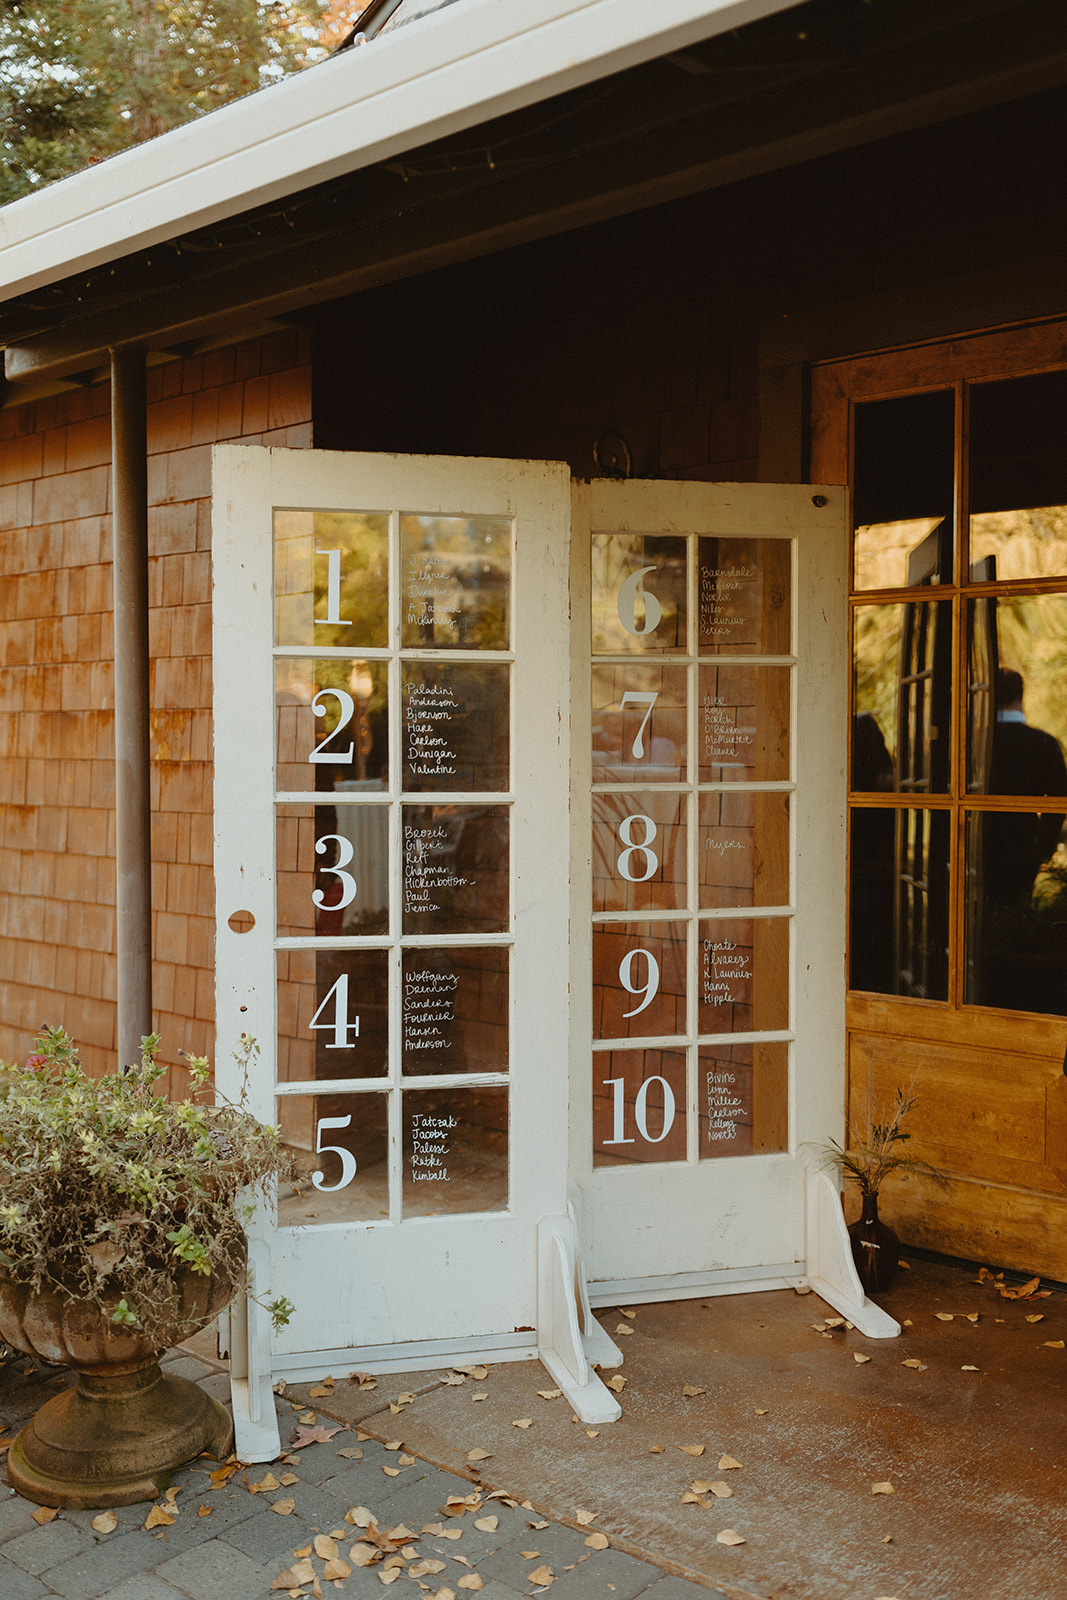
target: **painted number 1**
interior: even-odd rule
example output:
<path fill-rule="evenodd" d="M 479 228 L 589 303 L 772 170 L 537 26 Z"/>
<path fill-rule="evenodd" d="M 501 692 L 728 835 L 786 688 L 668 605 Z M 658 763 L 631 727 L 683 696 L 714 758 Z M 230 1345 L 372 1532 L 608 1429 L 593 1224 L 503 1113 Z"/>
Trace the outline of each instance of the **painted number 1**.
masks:
<path fill-rule="evenodd" d="M 314 619 L 316 623 L 335 625 L 350 625 L 351 619 L 341 618 L 340 611 L 341 570 L 341 551 L 339 547 L 325 550 L 316 550 L 316 555 L 325 555 L 327 559 L 327 613 L 325 617 Z"/>

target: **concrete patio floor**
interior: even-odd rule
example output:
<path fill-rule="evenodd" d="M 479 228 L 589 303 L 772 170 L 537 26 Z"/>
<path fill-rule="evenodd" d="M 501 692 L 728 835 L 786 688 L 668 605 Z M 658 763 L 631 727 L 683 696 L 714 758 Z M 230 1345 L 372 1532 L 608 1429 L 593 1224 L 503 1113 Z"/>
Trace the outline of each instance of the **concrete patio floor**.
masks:
<path fill-rule="evenodd" d="M 419 1591 L 431 1596 L 466 1572 L 478 1572 L 486 1600 L 557 1590 L 552 1600 L 628 1600 L 656 1589 L 658 1600 L 684 1600 L 694 1583 L 737 1600 L 964 1600 L 979 1594 L 1011 1595 L 1014 1600 L 1063 1600 L 1067 1593 L 1067 1293 L 1058 1285 L 1047 1298 L 1006 1299 L 972 1269 L 912 1258 L 882 1303 L 905 1327 L 897 1340 L 870 1340 L 842 1325 L 817 1297 L 784 1291 L 623 1308 L 599 1314 L 625 1352 L 622 1420 L 596 1429 L 577 1422 L 538 1363 L 502 1364 L 446 1382 L 447 1372 L 382 1375 L 370 1385 L 335 1371 L 332 1384 L 292 1387 L 278 1399 L 284 1445 L 303 1415 L 345 1430 L 300 1452 L 292 1517 L 277 1517 L 247 1488 L 269 1469 L 256 1466 L 215 1492 L 213 1518 L 196 1523 L 193 1495 L 210 1501 L 206 1461 L 175 1476 L 186 1511 L 174 1527 L 143 1531 L 146 1506 L 126 1509 L 110 1545 L 91 1534 L 91 1513 L 66 1513 L 39 1530 L 17 1496 L 0 1503 L 0 1596 L 6 1600 L 62 1595 L 68 1600 L 260 1600 L 301 1541 L 334 1528 L 348 1501 L 421 1530 L 449 1496 L 483 1485 L 483 1506 L 502 1518 L 494 1535 L 474 1532 L 474 1517 L 454 1519 L 463 1543 L 421 1533 L 418 1555 L 438 1553 L 451 1564 Z M 0 1375 L 0 1417 L 16 1425 L 50 1390 L 21 1364 Z M 221 1394 L 227 1381 L 198 1347 L 175 1356 Z M 340 1587 L 353 1596 L 378 1593 L 377 1568 L 355 1571 Z M 362 1459 L 338 1458 L 361 1432 Z M 607 1536 L 609 1550 L 586 1547 L 592 1531 Z M 548 1587 L 531 1576 L 546 1562 L 554 1576 Z M 489 1504 L 497 1489 L 520 1505 Z M 745 1542 L 718 1542 L 727 1529 Z"/>

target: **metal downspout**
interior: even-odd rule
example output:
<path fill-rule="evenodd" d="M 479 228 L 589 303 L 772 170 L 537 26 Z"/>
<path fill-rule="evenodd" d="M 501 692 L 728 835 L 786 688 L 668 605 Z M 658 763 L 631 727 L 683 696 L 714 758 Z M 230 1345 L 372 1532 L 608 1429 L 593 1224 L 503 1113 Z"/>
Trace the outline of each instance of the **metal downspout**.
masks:
<path fill-rule="evenodd" d="M 114 601 L 114 695 L 116 855 L 117 1045 L 119 1067 L 139 1061 L 141 1037 L 152 1031 L 152 991 L 148 589 L 148 524 L 146 366 L 143 351 L 111 350 L 113 597 Z"/>

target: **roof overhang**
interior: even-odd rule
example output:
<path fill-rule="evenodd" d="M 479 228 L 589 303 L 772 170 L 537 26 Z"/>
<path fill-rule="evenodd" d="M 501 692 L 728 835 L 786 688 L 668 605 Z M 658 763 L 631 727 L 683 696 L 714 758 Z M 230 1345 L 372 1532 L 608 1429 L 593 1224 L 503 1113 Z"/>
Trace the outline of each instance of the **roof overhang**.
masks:
<path fill-rule="evenodd" d="M 413 148 L 788 8 L 797 0 L 520 0 L 460 0 L 408 26 L 382 35 L 371 45 L 344 53 L 0 210 L 0 300 L 5 300 L 385 159 Z"/>

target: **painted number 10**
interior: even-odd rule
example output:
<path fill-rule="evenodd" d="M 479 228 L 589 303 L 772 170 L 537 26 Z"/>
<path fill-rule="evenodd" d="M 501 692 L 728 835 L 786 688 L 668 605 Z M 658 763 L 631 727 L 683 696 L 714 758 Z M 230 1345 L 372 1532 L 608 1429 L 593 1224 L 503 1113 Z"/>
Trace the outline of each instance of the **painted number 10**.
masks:
<path fill-rule="evenodd" d="M 659 1143 L 665 1139 L 672 1128 L 676 1112 L 675 1096 L 666 1078 L 657 1075 L 644 1080 L 638 1090 L 634 1106 L 634 1116 L 638 1133 L 644 1142 Z M 613 1138 L 603 1141 L 604 1146 L 635 1143 L 634 1137 L 626 1137 L 625 1081 L 622 1077 L 604 1081 L 604 1086 L 613 1089 Z M 647 1117 L 647 1103 L 649 1091 L 654 1083 L 661 1086 L 663 1103 L 661 1131 L 655 1136 L 649 1132 Z"/>

